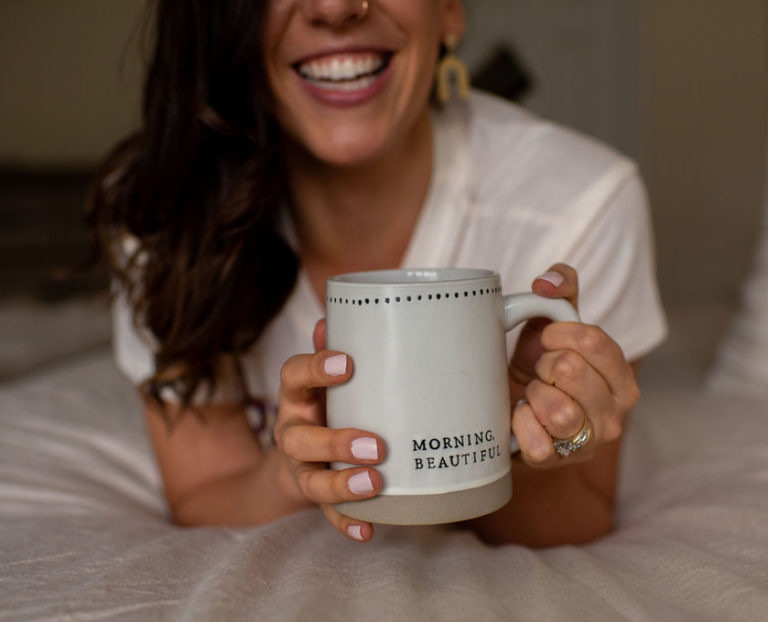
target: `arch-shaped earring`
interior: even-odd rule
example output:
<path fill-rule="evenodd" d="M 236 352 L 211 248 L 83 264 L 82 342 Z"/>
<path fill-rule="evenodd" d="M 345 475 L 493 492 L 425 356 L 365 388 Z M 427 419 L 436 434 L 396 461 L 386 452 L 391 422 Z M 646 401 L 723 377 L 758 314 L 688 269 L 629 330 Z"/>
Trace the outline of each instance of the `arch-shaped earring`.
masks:
<path fill-rule="evenodd" d="M 436 72 L 436 93 L 438 101 L 445 103 L 449 101 L 451 97 L 451 86 L 455 82 L 461 100 L 469 98 L 469 77 L 467 69 L 464 63 L 452 53 L 458 42 L 454 35 L 450 34 L 446 36 L 444 43 L 447 52 L 438 64 Z"/>

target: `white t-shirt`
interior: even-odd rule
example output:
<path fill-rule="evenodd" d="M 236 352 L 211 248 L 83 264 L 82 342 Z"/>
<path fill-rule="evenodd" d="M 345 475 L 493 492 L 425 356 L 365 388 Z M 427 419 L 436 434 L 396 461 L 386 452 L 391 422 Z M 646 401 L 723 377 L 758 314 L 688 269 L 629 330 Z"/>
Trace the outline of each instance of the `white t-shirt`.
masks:
<path fill-rule="evenodd" d="M 580 280 L 579 308 L 583 322 L 601 326 L 622 348 L 628 361 L 640 358 L 661 342 L 667 330 L 656 284 L 652 235 L 646 196 L 635 165 L 612 150 L 584 136 L 537 118 L 509 102 L 475 91 L 465 103 L 457 101 L 433 113 L 434 162 L 430 189 L 401 267 L 467 267 L 495 269 L 501 274 L 504 293 L 529 291 L 533 279 L 558 261 L 575 266 Z M 270 324 L 242 363 L 251 395 L 276 405 L 282 364 L 293 354 L 313 352 L 312 335 L 316 321 L 324 316 L 324 307 L 313 291 L 305 273 L 300 271 L 297 284 L 280 314 Z M 118 296 L 114 311 L 114 343 L 118 367 L 136 384 L 153 373 L 152 337 L 134 329 L 126 301 Z M 220 387 L 217 400 L 231 398 L 232 387 Z M 520 330 L 509 333 L 508 346 L 510 354 Z"/>

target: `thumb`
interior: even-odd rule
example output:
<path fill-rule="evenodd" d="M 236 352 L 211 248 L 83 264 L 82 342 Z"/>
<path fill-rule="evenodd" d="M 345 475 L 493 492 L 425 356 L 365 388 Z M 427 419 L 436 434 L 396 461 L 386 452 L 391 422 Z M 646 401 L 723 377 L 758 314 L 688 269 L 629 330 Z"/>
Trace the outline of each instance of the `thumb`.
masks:
<path fill-rule="evenodd" d="M 532 291 L 537 294 L 545 297 L 554 298 L 565 298 L 576 308 L 578 308 L 578 296 L 579 292 L 578 277 L 576 270 L 567 264 L 562 263 L 558 263 L 550 267 L 548 271 L 535 278 L 532 284 Z"/>

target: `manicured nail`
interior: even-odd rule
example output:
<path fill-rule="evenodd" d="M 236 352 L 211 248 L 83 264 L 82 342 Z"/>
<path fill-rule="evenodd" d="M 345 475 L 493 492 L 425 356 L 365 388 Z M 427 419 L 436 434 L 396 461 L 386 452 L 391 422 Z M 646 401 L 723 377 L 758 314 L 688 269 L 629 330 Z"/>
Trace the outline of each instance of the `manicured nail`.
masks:
<path fill-rule="evenodd" d="M 367 471 L 362 471 L 350 477 L 348 481 L 348 486 L 351 492 L 358 495 L 362 495 L 367 494 L 373 491 L 374 487 L 369 474 Z"/>
<path fill-rule="evenodd" d="M 543 274 L 537 277 L 537 280 L 544 280 L 552 284 L 556 288 L 562 285 L 565 280 L 565 276 L 560 273 L 555 271 L 551 271 Z"/>
<path fill-rule="evenodd" d="M 354 457 L 363 460 L 378 460 L 378 450 L 376 438 L 366 437 L 354 439 L 351 444 L 351 452 Z"/>
<path fill-rule="evenodd" d="M 352 538 L 359 541 L 363 541 L 364 539 L 362 533 L 362 525 L 351 525 L 347 527 L 347 535 Z"/>
<path fill-rule="evenodd" d="M 347 357 L 343 354 L 339 354 L 330 357 L 325 360 L 323 365 L 325 373 L 331 376 L 340 376 L 345 374 L 347 370 Z"/>

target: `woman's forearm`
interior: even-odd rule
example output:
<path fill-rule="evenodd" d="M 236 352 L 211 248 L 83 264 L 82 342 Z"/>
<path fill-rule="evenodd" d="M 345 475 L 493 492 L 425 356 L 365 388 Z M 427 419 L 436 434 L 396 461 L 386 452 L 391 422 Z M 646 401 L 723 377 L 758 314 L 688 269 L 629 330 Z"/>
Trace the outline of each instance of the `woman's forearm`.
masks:
<path fill-rule="evenodd" d="M 577 464 L 558 469 L 536 470 L 518 460 L 513 460 L 513 477 L 514 487 L 511 501 L 495 513 L 469 521 L 468 526 L 476 532 L 481 539 L 491 544 L 516 543 L 534 547 L 588 543 L 611 532 L 614 526 L 614 504 L 613 485 L 594 486 L 593 476 L 596 465 Z"/>
<path fill-rule="evenodd" d="M 184 526 L 209 525 L 254 525 L 266 523 L 312 506 L 308 501 L 304 500 L 286 470 L 285 457 L 280 451 L 275 449 L 267 453 L 253 466 L 193 489 L 172 503 L 170 509 L 173 522 Z"/>

